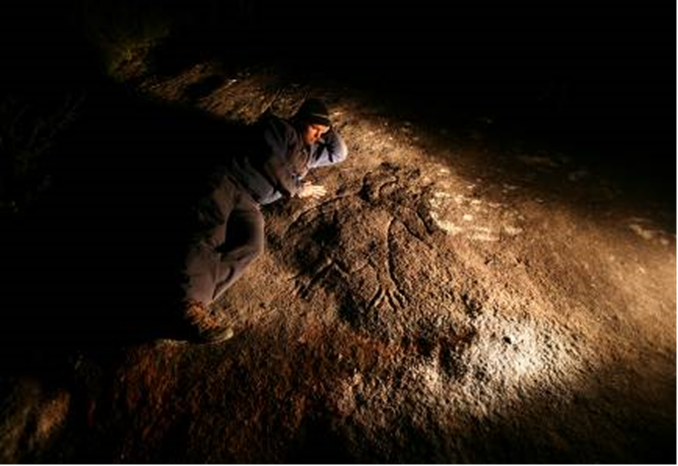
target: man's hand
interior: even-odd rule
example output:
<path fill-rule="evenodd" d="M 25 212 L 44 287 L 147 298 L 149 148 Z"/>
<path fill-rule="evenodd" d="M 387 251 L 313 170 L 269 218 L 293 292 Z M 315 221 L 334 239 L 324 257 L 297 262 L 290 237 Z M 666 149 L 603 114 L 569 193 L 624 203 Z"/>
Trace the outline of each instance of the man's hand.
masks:
<path fill-rule="evenodd" d="M 315 185 L 310 182 L 303 183 L 301 190 L 296 194 L 300 198 L 306 198 L 319 199 L 328 193 L 325 187 L 321 185 Z"/>

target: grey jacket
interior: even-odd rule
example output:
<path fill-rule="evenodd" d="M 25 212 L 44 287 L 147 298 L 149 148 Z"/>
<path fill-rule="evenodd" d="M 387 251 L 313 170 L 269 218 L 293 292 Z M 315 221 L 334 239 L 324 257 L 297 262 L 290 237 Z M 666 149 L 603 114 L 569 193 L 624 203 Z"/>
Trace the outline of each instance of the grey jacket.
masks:
<path fill-rule="evenodd" d="M 229 165 L 229 172 L 252 196 L 259 204 L 268 204 L 281 198 L 294 196 L 301 188 L 303 179 L 311 168 L 336 164 L 345 160 L 348 154 L 346 144 L 338 133 L 332 129 L 324 135 L 321 141 L 309 147 L 304 144 L 302 137 L 291 123 L 279 117 L 269 116 L 255 126 L 252 143 L 246 151 L 235 156 Z"/>

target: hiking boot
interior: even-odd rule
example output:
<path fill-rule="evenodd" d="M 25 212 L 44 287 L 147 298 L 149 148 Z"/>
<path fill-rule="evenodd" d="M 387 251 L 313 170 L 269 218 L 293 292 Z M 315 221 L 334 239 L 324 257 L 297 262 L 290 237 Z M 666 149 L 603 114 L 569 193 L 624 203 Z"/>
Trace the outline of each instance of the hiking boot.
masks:
<path fill-rule="evenodd" d="M 224 341 L 230 339 L 234 334 L 233 330 L 223 315 L 214 314 L 209 308 L 199 301 L 190 301 L 185 308 L 185 318 L 192 330 L 192 336 L 191 340 L 197 343 L 214 343 Z"/>

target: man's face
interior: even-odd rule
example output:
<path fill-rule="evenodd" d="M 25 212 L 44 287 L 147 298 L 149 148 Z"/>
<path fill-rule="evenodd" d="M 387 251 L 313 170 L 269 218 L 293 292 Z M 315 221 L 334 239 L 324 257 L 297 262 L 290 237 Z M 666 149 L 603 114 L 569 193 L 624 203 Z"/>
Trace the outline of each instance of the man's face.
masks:
<path fill-rule="evenodd" d="M 320 124 L 310 124 L 306 126 L 302 136 L 306 145 L 311 145 L 317 143 L 323 135 L 329 131 L 330 127 Z"/>

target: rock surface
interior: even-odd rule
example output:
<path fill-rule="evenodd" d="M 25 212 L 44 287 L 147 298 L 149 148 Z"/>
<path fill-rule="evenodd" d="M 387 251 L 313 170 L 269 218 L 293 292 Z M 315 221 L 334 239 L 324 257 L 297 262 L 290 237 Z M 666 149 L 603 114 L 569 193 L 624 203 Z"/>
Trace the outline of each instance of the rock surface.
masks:
<path fill-rule="evenodd" d="M 218 304 L 234 321 L 236 337 L 218 345 L 194 345 L 167 339 L 95 351 L 79 351 L 42 372 L 2 376 L 1 461 L 128 462 L 469 462 L 492 463 L 517 462 L 675 462 L 675 215 L 642 200 L 630 199 L 617 186 L 562 153 L 493 141 L 482 128 L 445 127 L 446 122 L 407 120 L 368 96 L 326 83 L 295 83 L 262 68 L 229 73 L 208 62 L 174 77 L 146 79 L 139 88 L 163 100 L 188 102 L 222 118 L 251 122 L 268 109 L 288 117 L 308 93 L 326 99 L 350 151 L 350 159 L 337 167 L 317 170 L 311 175 L 330 192 L 320 201 L 295 200 L 266 207 L 267 250 Z M 60 377 L 42 377 L 49 370 L 59 371 Z"/>

